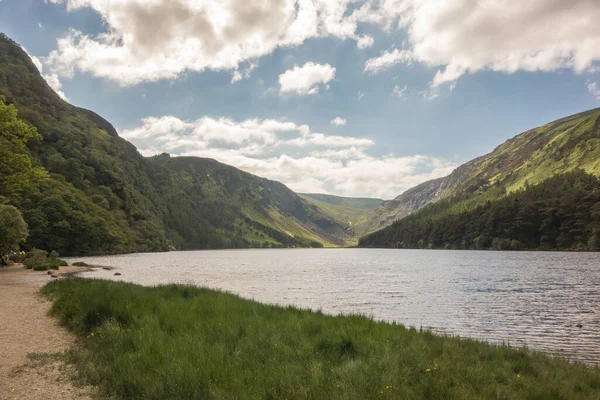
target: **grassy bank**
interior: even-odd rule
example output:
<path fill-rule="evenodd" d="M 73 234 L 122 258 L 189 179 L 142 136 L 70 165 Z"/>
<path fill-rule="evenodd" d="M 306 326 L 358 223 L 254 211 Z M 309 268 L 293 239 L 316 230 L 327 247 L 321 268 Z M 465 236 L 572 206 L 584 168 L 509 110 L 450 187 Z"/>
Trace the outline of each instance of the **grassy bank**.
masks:
<path fill-rule="evenodd" d="M 51 282 L 42 291 L 54 301 L 52 311 L 68 328 L 81 337 L 85 346 L 71 355 L 84 379 L 99 386 L 108 397 L 147 399 L 189 399 L 194 398 L 237 399 L 364 399 L 369 398 L 436 399 L 575 399 L 600 397 L 600 370 L 526 351 L 461 339 L 443 337 L 399 326 L 375 322 L 362 316 L 330 317 L 318 313 L 264 305 L 221 292 L 192 287 L 174 285 L 152 288 L 123 283 L 74 278 Z"/>

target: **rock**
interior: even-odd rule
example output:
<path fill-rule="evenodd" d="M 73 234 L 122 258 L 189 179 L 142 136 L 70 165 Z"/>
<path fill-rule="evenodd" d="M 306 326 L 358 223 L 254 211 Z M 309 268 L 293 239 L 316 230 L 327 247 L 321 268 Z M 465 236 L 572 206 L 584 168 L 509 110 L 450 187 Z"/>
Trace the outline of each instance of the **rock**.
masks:
<path fill-rule="evenodd" d="M 581 328 L 584 326 L 580 323 L 576 325 L 577 328 Z"/>
<path fill-rule="evenodd" d="M 115 276 L 121 276 L 121 273 L 118 273 L 118 272 L 113 275 Z"/>
<path fill-rule="evenodd" d="M 52 278 L 57 278 L 59 277 L 59 273 L 55 271 L 55 273 L 54 271 L 51 275 Z"/>
<path fill-rule="evenodd" d="M 52 270 L 48 270 L 47 273 L 49 275 L 51 275 L 56 271 Z"/>
<path fill-rule="evenodd" d="M 102 267 L 103 270 L 112 270 L 112 268 L 110 267 Z"/>

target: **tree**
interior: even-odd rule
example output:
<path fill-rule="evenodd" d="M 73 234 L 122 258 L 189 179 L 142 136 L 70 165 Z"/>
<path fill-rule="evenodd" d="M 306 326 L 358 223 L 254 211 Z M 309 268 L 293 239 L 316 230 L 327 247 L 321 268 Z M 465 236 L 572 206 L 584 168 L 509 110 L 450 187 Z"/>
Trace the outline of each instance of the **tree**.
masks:
<path fill-rule="evenodd" d="M 35 127 L 29 125 L 18 118 L 16 108 L 12 105 L 6 105 L 4 96 L 0 96 L 0 201 L 16 194 L 20 193 L 25 189 L 30 186 L 38 179 L 45 175 L 45 171 L 40 168 L 33 167 L 30 153 L 27 147 L 27 143 L 31 140 L 42 140 Z"/>
<path fill-rule="evenodd" d="M 9 205 L 0 205 L 0 258 L 3 258 L 6 254 L 12 250 L 18 250 L 19 245 L 27 240 L 28 234 L 28 227 L 18 209 Z"/>

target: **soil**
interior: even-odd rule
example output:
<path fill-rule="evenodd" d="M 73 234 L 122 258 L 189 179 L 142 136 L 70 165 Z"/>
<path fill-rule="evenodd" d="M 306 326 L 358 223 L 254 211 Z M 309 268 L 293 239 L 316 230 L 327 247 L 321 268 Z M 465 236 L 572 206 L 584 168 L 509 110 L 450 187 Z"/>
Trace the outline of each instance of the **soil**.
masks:
<path fill-rule="evenodd" d="M 71 378 L 73 374 L 71 367 L 61 360 L 60 354 L 77 344 L 75 337 L 58 325 L 57 321 L 48 315 L 51 303 L 40 295 L 40 288 L 53 278 L 45 272 L 37 272 L 26 269 L 19 265 L 0 268 L 0 400 L 17 399 L 23 400 L 38 399 L 48 400 L 59 399 L 90 399 L 94 389 L 75 386 Z M 58 272 L 70 274 L 79 270 L 69 267 Z"/>

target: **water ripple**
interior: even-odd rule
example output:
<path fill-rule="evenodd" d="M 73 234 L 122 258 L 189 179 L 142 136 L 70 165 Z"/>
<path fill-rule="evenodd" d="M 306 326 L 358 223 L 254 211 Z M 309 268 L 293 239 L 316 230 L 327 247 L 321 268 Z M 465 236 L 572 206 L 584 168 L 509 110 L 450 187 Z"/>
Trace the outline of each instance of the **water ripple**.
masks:
<path fill-rule="evenodd" d="M 600 363 L 600 270 L 600 253 L 430 251 L 354 249 L 242 250 L 137 254 L 82 259 L 88 263 L 120 268 L 122 276 L 116 277 L 110 271 L 98 270 L 86 276 L 129 281 L 146 285 L 170 283 L 190 283 L 227 290 L 248 298 L 271 304 L 293 305 L 334 314 L 363 313 L 379 320 L 398 322 L 408 326 L 421 327 L 443 334 L 459 335 L 495 343 L 509 343 L 592 364 Z"/>

